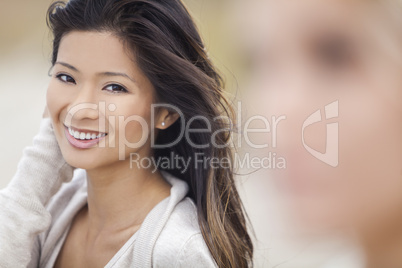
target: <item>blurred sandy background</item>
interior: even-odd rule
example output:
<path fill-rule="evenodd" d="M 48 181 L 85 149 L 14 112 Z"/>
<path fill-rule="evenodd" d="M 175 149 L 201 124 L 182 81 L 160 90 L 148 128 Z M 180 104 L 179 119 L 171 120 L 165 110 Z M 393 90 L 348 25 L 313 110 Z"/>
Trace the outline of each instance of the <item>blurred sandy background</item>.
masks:
<path fill-rule="evenodd" d="M 45 103 L 46 86 L 48 79 L 47 73 L 49 68 L 48 60 L 49 56 L 49 40 L 46 28 L 45 18 L 46 8 L 50 1 L 46 0 L 26 1 L 7 1 L 1 0 L 0 5 L 0 118 L 2 129 L 0 136 L 0 167 L 2 174 L 0 181 L 0 187 L 3 188 L 12 177 L 15 172 L 18 161 L 22 154 L 22 149 L 31 143 L 33 137 L 37 131 Z"/>
<path fill-rule="evenodd" d="M 0 188 L 5 187 L 15 172 L 24 147 L 31 144 L 33 136 L 37 133 L 45 103 L 45 97 L 48 80 L 48 73 L 50 66 L 50 47 L 51 37 L 46 26 L 45 15 L 51 0 L 29 0 L 10 1 L 0 0 L 0 120 L 2 127 L 0 134 L 0 169 L 2 173 L 0 180 Z M 338 247 L 324 247 L 320 244 L 307 242 L 296 243 L 296 239 L 284 233 L 282 223 L 276 219 L 280 218 L 280 210 L 275 204 L 275 191 L 270 180 L 261 173 L 240 177 L 242 196 L 255 229 L 255 234 L 257 238 L 256 247 L 256 267 L 303 268 L 321 267 L 332 257 L 337 255 Z M 236 30 L 231 24 L 232 4 L 237 1 L 209 0 L 184 0 L 194 16 L 197 22 L 209 49 L 211 56 L 227 79 L 228 83 L 228 91 L 235 95 L 246 94 L 237 91 L 237 85 L 233 76 L 237 76 L 240 82 L 242 76 L 240 58 L 235 51 L 235 42 L 231 37 Z"/>

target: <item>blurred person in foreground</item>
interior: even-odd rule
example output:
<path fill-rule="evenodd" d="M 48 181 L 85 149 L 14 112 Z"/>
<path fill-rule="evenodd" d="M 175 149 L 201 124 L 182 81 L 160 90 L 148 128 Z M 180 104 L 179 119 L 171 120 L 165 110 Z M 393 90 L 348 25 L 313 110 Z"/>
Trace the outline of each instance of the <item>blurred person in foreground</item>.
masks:
<path fill-rule="evenodd" d="M 286 159 L 286 168 L 270 169 L 270 176 L 274 177 L 290 206 L 293 215 L 299 223 L 314 230 L 335 231 L 341 230 L 354 239 L 363 251 L 364 267 L 380 268 L 391 268 L 402 267 L 402 61 L 402 1 L 284 0 L 262 1 L 254 1 L 250 8 L 252 26 L 248 30 L 244 38 L 251 51 L 252 92 L 249 97 L 254 107 L 269 120 L 283 116 L 287 117 L 274 128 L 269 128 L 269 135 L 276 135 L 276 146 L 270 145 L 269 150 Z"/>

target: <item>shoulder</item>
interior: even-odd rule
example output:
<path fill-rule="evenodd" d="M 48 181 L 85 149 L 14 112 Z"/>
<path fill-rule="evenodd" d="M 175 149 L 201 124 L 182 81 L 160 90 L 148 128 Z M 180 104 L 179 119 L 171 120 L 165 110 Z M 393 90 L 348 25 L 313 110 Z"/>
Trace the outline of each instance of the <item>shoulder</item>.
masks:
<path fill-rule="evenodd" d="M 41 263 L 49 261 L 56 246 L 62 246 L 61 242 L 67 231 L 72 220 L 77 213 L 86 203 L 87 198 L 86 175 L 85 170 L 75 169 L 72 181 L 63 184 L 59 190 L 50 200 L 46 207 L 51 216 L 51 225 L 46 231 L 39 234 L 39 240 L 42 250 Z"/>
<path fill-rule="evenodd" d="M 198 222 L 197 210 L 195 204 L 190 198 L 186 197 L 180 202 L 176 206 L 169 218 L 166 224 L 162 230 L 158 239 L 156 242 L 153 254 L 153 264 L 157 267 L 215 267 L 215 264 L 212 255 L 211 255 L 202 235 Z"/>
<path fill-rule="evenodd" d="M 83 205 L 84 202 L 86 202 L 87 193 L 86 180 L 86 174 L 85 170 L 80 169 L 76 169 L 74 172 L 73 180 L 67 183 L 63 183 L 61 187 L 57 193 L 52 197 L 46 207 L 51 214 L 53 218 L 57 217 L 67 209 L 72 209 L 78 206 Z"/>

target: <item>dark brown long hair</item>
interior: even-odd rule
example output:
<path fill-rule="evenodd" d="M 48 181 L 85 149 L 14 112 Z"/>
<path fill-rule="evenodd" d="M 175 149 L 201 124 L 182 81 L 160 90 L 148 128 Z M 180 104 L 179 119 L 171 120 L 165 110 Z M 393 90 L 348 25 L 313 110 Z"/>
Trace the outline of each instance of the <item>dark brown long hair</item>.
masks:
<path fill-rule="evenodd" d="M 195 154 L 202 155 L 206 161 L 213 159 L 226 159 L 233 163 L 232 149 L 225 145 L 229 143 L 232 129 L 230 122 L 234 122 L 233 108 L 223 95 L 223 81 L 208 57 L 200 35 L 188 11 L 180 0 L 71 0 L 67 3 L 60 1 L 54 2 L 49 8 L 47 18 L 48 24 L 53 34 L 53 44 L 52 65 L 56 62 L 59 46 L 63 36 L 72 31 L 108 31 L 119 37 L 133 54 L 138 65 L 154 86 L 158 102 L 170 104 L 180 109 L 186 123 L 193 118 L 205 118 L 201 120 L 192 120 L 191 129 L 205 129 L 210 127 L 211 132 L 191 132 L 189 137 L 194 144 L 207 146 L 193 146 L 184 138 L 168 148 L 154 150 L 155 157 L 165 157 L 173 153 L 191 161 L 188 170 L 173 168 L 167 171 L 188 183 L 190 187 L 189 195 L 195 203 L 198 211 L 198 221 L 205 241 L 212 255 L 219 267 L 252 267 L 253 246 L 248 233 L 244 209 L 234 182 L 233 164 L 218 168 L 208 165 L 196 165 Z M 176 139 L 181 130 L 180 119 L 169 128 L 160 132 L 156 140 L 156 144 L 167 144 Z M 216 144 L 211 143 L 211 133 L 215 133 L 213 137 Z M 225 117 L 232 120 L 221 120 Z M 209 127 L 205 120 L 209 121 Z"/>

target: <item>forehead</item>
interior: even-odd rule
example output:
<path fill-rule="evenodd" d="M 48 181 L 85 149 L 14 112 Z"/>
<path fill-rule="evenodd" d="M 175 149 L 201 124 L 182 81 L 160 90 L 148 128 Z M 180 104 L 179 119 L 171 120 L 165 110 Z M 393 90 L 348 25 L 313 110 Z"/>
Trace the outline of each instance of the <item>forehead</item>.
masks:
<path fill-rule="evenodd" d="M 288 0 L 251 0 L 251 3 L 245 12 L 247 34 L 251 40 L 260 41 L 265 38 L 267 34 L 279 36 L 292 34 L 294 37 L 303 36 L 312 32 L 321 31 L 328 28 L 349 31 L 363 26 L 369 20 L 370 15 L 369 6 L 362 1 L 356 0 L 300 0 L 296 1 Z"/>
<path fill-rule="evenodd" d="M 353 43 L 373 49 L 379 49 L 385 53 L 400 54 L 401 50 L 399 45 L 402 34 L 399 33 L 402 22 L 400 16 L 401 4 L 384 0 L 379 1 L 359 0 L 251 0 L 243 9 L 239 9 L 241 16 L 237 16 L 242 20 L 240 30 L 242 37 L 241 41 L 249 51 L 264 51 L 271 48 L 283 50 L 290 47 L 299 47 L 307 44 L 311 41 L 333 34 L 343 37 L 353 38 Z"/>
<path fill-rule="evenodd" d="M 125 48 L 122 41 L 111 33 L 107 32 L 95 32 L 73 31 L 64 36 L 61 40 L 59 48 L 57 60 L 60 61 L 64 61 L 75 66 L 75 67 L 84 69 L 87 67 L 94 71 L 107 68 L 108 69 L 124 69 L 133 72 L 136 68 L 133 58 Z"/>

